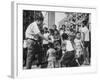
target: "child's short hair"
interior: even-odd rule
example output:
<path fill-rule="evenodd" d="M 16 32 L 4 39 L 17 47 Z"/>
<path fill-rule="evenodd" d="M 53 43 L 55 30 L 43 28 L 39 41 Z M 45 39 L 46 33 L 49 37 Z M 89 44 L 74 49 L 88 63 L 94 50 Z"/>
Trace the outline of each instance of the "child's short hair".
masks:
<path fill-rule="evenodd" d="M 48 30 L 48 28 L 46 27 L 43 28 L 46 30 Z"/>
<path fill-rule="evenodd" d="M 87 25 L 88 22 L 85 20 L 81 23 L 83 23 L 83 27 Z"/>
<path fill-rule="evenodd" d="M 67 26 L 63 24 L 62 27 L 66 27 Z"/>
<path fill-rule="evenodd" d="M 78 33 L 81 34 L 81 32 L 77 31 L 76 34 L 77 36 Z"/>
<path fill-rule="evenodd" d="M 73 32 L 74 31 L 71 27 L 70 31 Z"/>
<path fill-rule="evenodd" d="M 48 32 L 48 28 L 46 27 L 44 27 L 44 32 Z"/>
<path fill-rule="evenodd" d="M 65 33 L 62 34 L 62 39 L 64 40 L 68 40 L 68 35 Z"/>
<path fill-rule="evenodd" d="M 53 34 L 54 34 L 54 30 L 53 29 L 49 29 L 49 32 Z"/>
<path fill-rule="evenodd" d="M 54 27 L 57 28 L 57 25 L 53 24 Z"/>
<path fill-rule="evenodd" d="M 49 43 L 49 48 L 54 48 L 54 47 L 53 43 Z"/>

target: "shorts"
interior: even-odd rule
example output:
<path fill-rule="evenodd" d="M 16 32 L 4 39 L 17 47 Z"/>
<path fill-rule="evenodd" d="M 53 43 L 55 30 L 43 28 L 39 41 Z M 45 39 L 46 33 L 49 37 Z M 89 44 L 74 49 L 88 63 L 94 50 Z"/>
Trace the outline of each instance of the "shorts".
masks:
<path fill-rule="evenodd" d="M 75 51 L 73 50 L 74 51 L 69 51 L 65 53 L 62 61 L 61 60 L 61 64 L 66 65 L 70 64 L 71 62 L 71 60 L 72 62 L 75 56 Z"/>
<path fill-rule="evenodd" d="M 82 49 L 78 49 L 77 48 L 75 57 L 78 58 L 83 54 Z"/>

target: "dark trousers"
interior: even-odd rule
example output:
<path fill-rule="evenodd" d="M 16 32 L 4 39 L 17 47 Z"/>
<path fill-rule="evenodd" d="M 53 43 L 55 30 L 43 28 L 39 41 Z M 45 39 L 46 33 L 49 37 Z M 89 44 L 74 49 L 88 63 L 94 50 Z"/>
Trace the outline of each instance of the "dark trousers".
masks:
<path fill-rule="evenodd" d="M 43 44 L 43 62 L 46 62 L 47 61 L 47 57 L 45 56 L 47 56 L 48 44 Z"/>
<path fill-rule="evenodd" d="M 40 46 L 36 41 L 29 39 L 27 39 L 27 53 L 26 66 L 27 69 L 31 69 L 33 61 L 35 60 L 35 55 L 38 54 L 38 56 L 39 54 L 38 59 L 39 64 L 41 62 L 41 58 L 40 53 L 41 55 L 40 49 L 41 51 Z"/>
<path fill-rule="evenodd" d="M 84 45 L 85 49 L 88 49 L 88 53 L 89 53 L 88 55 L 86 51 L 85 55 L 86 53 L 86 57 L 88 57 L 90 62 L 91 54 L 91 45 L 90 41 L 84 41 Z"/>
<path fill-rule="evenodd" d="M 61 65 L 65 65 L 66 67 L 70 65 L 74 59 L 75 57 L 75 51 L 73 50 L 74 51 L 69 51 L 65 53 L 62 61 L 61 60 Z"/>
<path fill-rule="evenodd" d="M 48 44 L 43 44 L 43 46 L 45 57 L 48 49 Z"/>
<path fill-rule="evenodd" d="M 23 48 L 23 67 L 26 66 L 26 62 L 27 54 L 27 48 Z"/>

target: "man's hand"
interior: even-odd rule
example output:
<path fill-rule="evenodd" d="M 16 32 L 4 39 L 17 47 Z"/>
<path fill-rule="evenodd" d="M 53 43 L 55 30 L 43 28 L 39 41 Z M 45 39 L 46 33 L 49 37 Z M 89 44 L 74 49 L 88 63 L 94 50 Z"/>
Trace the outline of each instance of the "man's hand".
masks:
<path fill-rule="evenodd" d="M 45 40 L 48 41 L 48 39 L 44 37 L 41 33 L 38 33 L 39 37 L 40 37 Z"/>
<path fill-rule="evenodd" d="M 48 40 L 49 43 L 53 43 L 52 40 Z"/>

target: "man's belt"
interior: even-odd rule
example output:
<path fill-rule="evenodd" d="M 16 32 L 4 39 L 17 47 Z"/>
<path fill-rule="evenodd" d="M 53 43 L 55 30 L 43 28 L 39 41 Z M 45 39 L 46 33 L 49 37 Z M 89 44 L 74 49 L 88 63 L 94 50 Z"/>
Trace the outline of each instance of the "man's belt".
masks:
<path fill-rule="evenodd" d="M 30 38 L 26 38 L 26 40 L 29 39 L 35 41 L 33 42 L 37 42 L 35 43 L 40 45 L 40 41 Z"/>
<path fill-rule="evenodd" d="M 38 42 L 36 41 L 39 41 L 31 38 L 25 38 L 28 39 Z"/>

